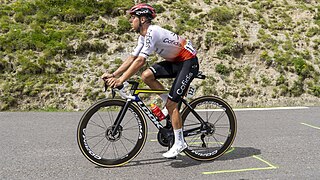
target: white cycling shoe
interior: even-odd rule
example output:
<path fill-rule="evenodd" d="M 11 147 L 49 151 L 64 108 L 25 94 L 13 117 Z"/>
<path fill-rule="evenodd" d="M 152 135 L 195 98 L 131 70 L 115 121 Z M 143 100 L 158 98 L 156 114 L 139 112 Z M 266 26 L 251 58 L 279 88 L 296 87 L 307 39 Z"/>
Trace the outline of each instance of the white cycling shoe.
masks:
<path fill-rule="evenodd" d="M 187 148 L 187 144 L 185 143 L 181 145 L 175 145 L 175 144 L 170 148 L 171 149 L 162 155 L 167 158 L 171 158 L 175 157 L 185 149 Z"/>

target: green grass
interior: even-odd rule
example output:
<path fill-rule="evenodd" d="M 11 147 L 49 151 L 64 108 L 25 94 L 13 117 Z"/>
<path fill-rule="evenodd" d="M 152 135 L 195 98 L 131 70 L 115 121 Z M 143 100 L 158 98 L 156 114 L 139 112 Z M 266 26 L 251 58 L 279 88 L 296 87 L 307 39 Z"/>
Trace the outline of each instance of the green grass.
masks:
<path fill-rule="evenodd" d="M 125 14 L 126 10 L 133 5 L 134 1 L 130 0 L 75 0 L 71 1 L 59 0 L 18 0 L 1 4 L 0 15 L 0 110 L 18 109 L 23 107 L 29 110 L 42 109 L 40 105 L 36 106 L 37 99 L 40 95 L 47 94 L 46 101 L 51 101 L 57 104 L 44 107 L 45 111 L 60 109 L 72 101 L 68 94 L 77 94 L 81 102 L 89 103 L 104 97 L 100 92 L 101 88 L 99 76 L 106 70 L 114 71 L 122 62 L 122 57 L 133 49 L 137 35 L 130 31 L 131 27 Z M 206 8 L 199 7 L 196 2 L 188 0 L 166 0 L 156 2 L 150 1 L 159 13 L 154 24 L 160 24 L 164 27 L 192 40 L 198 49 L 199 55 L 204 55 L 204 59 L 210 59 L 212 55 L 221 58 L 201 65 L 209 65 L 213 67 L 213 71 L 207 72 L 209 78 L 196 85 L 204 87 L 202 94 L 216 94 L 225 98 L 252 97 L 258 96 L 263 88 L 273 89 L 271 97 L 298 97 L 306 93 L 319 98 L 319 76 L 318 67 L 320 63 L 319 54 L 320 40 L 320 6 L 300 0 L 294 5 L 290 5 L 285 1 L 259 0 L 255 1 L 251 0 L 237 3 L 230 1 L 222 1 L 215 3 L 211 0 L 205 0 Z M 272 77 L 263 73 L 255 76 L 258 66 L 262 72 L 272 72 L 279 75 Z M 219 83 L 233 90 L 227 91 L 220 91 L 219 87 L 211 87 Z M 303 18 L 295 19 L 294 13 L 304 13 L 309 14 L 307 19 Z M 161 60 L 156 56 L 150 57 L 150 64 Z M 246 56 L 255 55 L 255 62 L 248 62 Z M 251 89 L 250 82 L 254 84 L 256 89 Z M 169 81 L 166 85 L 173 83 Z"/>

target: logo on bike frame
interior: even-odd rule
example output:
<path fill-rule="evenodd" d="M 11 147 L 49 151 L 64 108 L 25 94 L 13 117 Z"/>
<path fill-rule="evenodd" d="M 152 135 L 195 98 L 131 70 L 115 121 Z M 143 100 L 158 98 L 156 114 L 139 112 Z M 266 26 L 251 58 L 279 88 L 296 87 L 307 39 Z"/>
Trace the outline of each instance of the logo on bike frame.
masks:
<path fill-rule="evenodd" d="M 143 103 L 144 102 L 139 101 L 137 102 L 138 104 L 145 113 L 156 126 L 158 129 L 163 128 L 163 127 L 162 125 L 152 113 Z"/>

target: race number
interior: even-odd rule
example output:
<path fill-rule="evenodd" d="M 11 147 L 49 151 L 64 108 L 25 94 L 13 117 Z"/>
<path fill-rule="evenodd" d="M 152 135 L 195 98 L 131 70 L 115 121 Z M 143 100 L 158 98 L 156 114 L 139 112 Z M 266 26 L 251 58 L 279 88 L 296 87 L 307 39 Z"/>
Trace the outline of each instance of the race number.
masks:
<path fill-rule="evenodd" d="M 187 40 L 185 45 L 184 48 L 194 55 L 196 54 L 196 50 L 194 49 L 190 40 Z"/>
<path fill-rule="evenodd" d="M 190 85 L 188 90 L 187 93 L 187 98 L 191 98 L 195 95 L 196 91 L 196 87 L 195 87 L 191 85 Z"/>

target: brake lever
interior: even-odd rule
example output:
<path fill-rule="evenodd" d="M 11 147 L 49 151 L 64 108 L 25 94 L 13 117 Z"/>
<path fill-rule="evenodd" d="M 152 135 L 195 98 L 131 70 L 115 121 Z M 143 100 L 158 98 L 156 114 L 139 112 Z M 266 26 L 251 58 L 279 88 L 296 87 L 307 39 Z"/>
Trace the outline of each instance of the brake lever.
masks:
<path fill-rule="evenodd" d="M 125 85 L 121 85 L 119 86 L 114 88 L 113 87 L 111 91 L 112 95 L 112 98 L 114 98 L 116 94 L 116 90 L 121 90 L 124 86 Z M 105 87 L 108 87 L 106 84 Z"/>
<path fill-rule="evenodd" d="M 127 87 L 128 83 L 126 82 L 123 84 L 122 84 L 119 86 L 112 88 L 111 87 L 112 98 L 114 98 L 116 93 L 116 91 L 120 91 L 125 87 Z M 107 91 L 108 87 L 107 83 L 104 84 L 105 88 L 105 93 Z"/>
<path fill-rule="evenodd" d="M 108 86 L 106 82 L 104 84 L 104 92 L 106 92 L 108 88 Z"/>
<path fill-rule="evenodd" d="M 115 94 L 115 90 L 113 88 L 112 91 L 112 98 L 114 98 L 116 93 Z"/>

